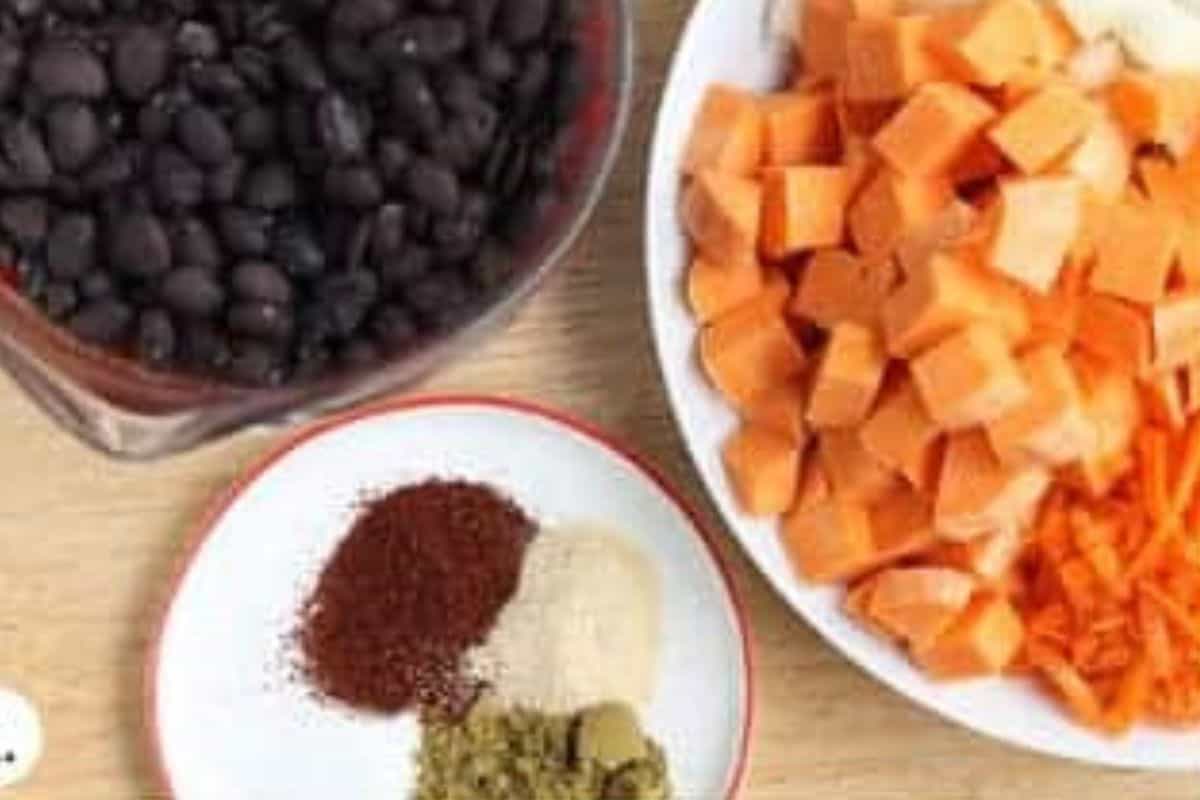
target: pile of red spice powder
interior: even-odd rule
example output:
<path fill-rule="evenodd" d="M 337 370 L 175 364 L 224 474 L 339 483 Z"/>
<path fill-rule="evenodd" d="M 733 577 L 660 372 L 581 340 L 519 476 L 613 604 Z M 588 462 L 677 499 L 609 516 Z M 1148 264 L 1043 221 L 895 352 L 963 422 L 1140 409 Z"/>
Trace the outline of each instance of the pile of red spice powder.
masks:
<path fill-rule="evenodd" d="M 462 670 L 463 654 L 485 640 L 499 613 L 517 589 L 524 551 L 536 528 L 518 506 L 487 486 L 463 482 L 432 480 L 421 484 L 403 487 L 368 502 L 322 572 L 316 586 L 303 608 L 297 635 L 303 673 L 320 693 L 361 709 L 392 714 L 410 707 L 455 712 L 471 701 L 478 687 Z"/>

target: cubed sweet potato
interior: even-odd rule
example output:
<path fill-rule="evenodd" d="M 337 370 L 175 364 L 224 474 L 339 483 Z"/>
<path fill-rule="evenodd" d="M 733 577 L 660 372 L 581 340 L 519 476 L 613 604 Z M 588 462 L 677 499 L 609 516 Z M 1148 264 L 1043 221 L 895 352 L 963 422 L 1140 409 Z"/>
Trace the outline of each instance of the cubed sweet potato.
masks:
<path fill-rule="evenodd" d="M 760 241 L 763 252 L 770 258 L 781 259 L 808 249 L 837 246 L 843 241 L 845 211 L 849 193 L 849 173 L 845 168 L 829 166 L 774 167 L 764 172 L 764 183 Z"/>
<path fill-rule="evenodd" d="M 767 390 L 753 400 L 746 408 L 744 414 L 747 421 L 760 428 L 770 430 L 791 440 L 799 451 L 803 451 L 807 443 L 809 434 L 804 418 L 805 406 L 807 399 L 807 388 L 803 379 L 795 379 Z"/>
<path fill-rule="evenodd" d="M 1126 367 L 1122 369 L 1115 368 L 1112 363 L 1077 351 L 1071 358 L 1081 389 L 1085 409 L 1095 428 L 1095 450 L 1080 461 L 1078 473 L 1079 484 L 1097 496 L 1103 496 L 1132 463 L 1129 454 L 1136 430 L 1142 424 L 1143 410 L 1134 379 Z"/>
<path fill-rule="evenodd" d="M 955 568 L 971 574 L 985 584 L 998 585 L 1007 577 L 1020 554 L 1024 538 L 1023 531 L 1014 526 L 983 535 L 965 542 L 942 541 L 928 556 L 930 563 Z"/>
<path fill-rule="evenodd" d="M 949 168 L 948 177 L 956 187 L 986 185 L 988 181 L 995 180 L 1015 172 L 1015 167 L 995 144 L 985 137 L 980 136 L 971 142 L 963 152 Z"/>
<path fill-rule="evenodd" d="M 890 568 L 878 575 L 870 598 L 869 611 L 871 617 L 898 638 L 908 643 L 915 649 L 921 649 L 930 645 L 945 632 L 967 607 L 976 585 L 974 579 L 960 571 L 942 567 Z"/>
<path fill-rule="evenodd" d="M 877 150 L 894 169 L 911 177 L 928 178 L 947 174 L 955 163 L 966 153 L 997 113 L 990 104 L 964 87 L 951 83 L 936 82 L 923 85 L 875 136 L 873 141 Z"/>
<path fill-rule="evenodd" d="M 804 579 L 818 583 L 840 582 L 859 574 L 870 564 L 874 551 L 869 513 L 866 506 L 843 498 L 831 498 L 806 508 L 792 511 L 785 517 L 781 532 L 784 546 L 796 572 Z"/>
<path fill-rule="evenodd" d="M 1136 303 L 1153 304 L 1163 297 L 1178 250 L 1178 230 L 1170 215 L 1149 207 L 1126 202 L 1113 209 L 1107 220 L 1107 227 L 1098 242 L 1096 264 L 1090 276 L 1089 285 L 1094 290 Z"/>
<path fill-rule="evenodd" d="M 911 379 L 906 375 L 885 389 L 877 407 L 863 427 L 860 436 L 864 449 L 883 465 L 902 474 L 916 488 L 924 491 L 932 488 L 935 482 L 940 429 L 929 416 Z"/>
<path fill-rule="evenodd" d="M 869 326 L 878 325 L 882 304 L 898 279 L 898 270 L 892 259 L 864 259 L 841 249 L 817 250 L 803 268 L 789 309 L 792 314 L 827 328 L 842 322 L 854 322 Z"/>
<path fill-rule="evenodd" d="M 799 18 L 798 47 L 805 72 L 813 76 L 830 77 L 843 73 L 846 65 L 846 42 L 847 28 L 851 20 L 890 16 L 897 9 L 897 0 L 811 0 L 805 3 Z"/>
<path fill-rule="evenodd" d="M 953 189 L 948 180 L 939 178 L 921 179 L 908 178 L 890 169 L 884 168 L 879 170 L 858 195 L 849 211 L 849 227 L 852 238 L 860 253 L 870 257 L 886 257 L 892 254 L 904 238 L 931 223 L 950 203 L 953 196 Z"/>
<path fill-rule="evenodd" d="M 1018 345 L 1022 348 L 1043 344 L 1053 344 L 1065 350 L 1069 348 L 1077 337 L 1080 308 L 1085 287 L 1085 268 L 1073 260 L 1068 261 L 1048 295 L 1026 289 L 1025 295 L 1030 316 L 1031 328 L 1029 336 Z"/>
<path fill-rule="evenodd" d="M 1095 450 L 1093 426 L 1084 409 L 1081 394 L 1074 372 L 1062 350 L 1055 345 L 1042 345 L 1024 353 L 1018 361 L 1030 392 L 1026 402 L 987 424 L 987 434 L 995 452 L 1005 462 L 1021 462 L 1030 460 L 1049 465 L 1062 465 L 1076 460 Z"/>
<path fill-rule="evenodd" d="M 1041 24 L 1035 4 L 1022 0 L 987 0 L 976 7 L 961 9 L 945 14 L 931 37 L 931 46 L 946 61 L 958 80 L 982 86 L 999 86 L 1025 65 L 1039 58 L 1040 45 L 1039 32 Z"/>
<path fill-rule="evenodd" d="M 1154 306 L 1152 311 L 1153 351 L 1152 369 L 1157 372 L 1176 369 L 1200 358 L 1200 291 L 1191 290 L 1170 294 Z"/>
<path fill-rule="evenodd" d="M 764 161 L 767 166 L 790 166 L 818 163 L 833 163 L 840 153 L 840 135 L 832 88 L 805 92 L 786 92 L 769 95 L 761 101 L 764 124 Z"/>
<path fill-rule="evenodd" d="M 822 430 L 818 435 L 818 454 L 836 496 L 870 506 L 880 501 L 890 491 L 900 484 L 900 477 L 881 463 L 864 448 L 859 432 L 851 429 L 831 429 Z"/>
<path fill-rule="evenodd" d="M 683 156 L 683 170 L 686 175 L 695 175 L 706 170 L 752 178 L 762 162 L 764 130 L 762 112 L 759 99 L 749 91 L 723 84 L 714 84 L 708 89 L 697 115 Z"/>
<path fill-rule="evenodd" d="M 909 275 L 923 268 L 934 253 L 940 250 L 951 250 L 970 235 L 978 222 L 979 212 L 969 203 L 955 197 L 927 223 L 911 232 L 902 240 L 896 250 L 897 260 L 903 274 Z"/>
<path fill-rule="evenodd" d="M 803 459 L 797 497 L 792 512 L 796 513 L 806 511 L 831 499 L 833 495 L 831 484 L 824 465 L 819 457 L 812 456 Z"/>
<path fill-rule="evenodd" d="M 1126 70 L 1108 87 L 1108 99 L 1118 119 L 1135 143 L 1152 143 L 1164 145 L 1176 157 L 1183 157 L 1194 145 L 1200 124 L 1200 76 L 1184 73 L 1162 73 L 1137 70 Z"/>
<path fill-rule="evenodd" d="M 1028 0 L 1035 7 L 1037 12 L 1034 22 L 1035 54 L 1033 63 L 1045 69 L 1059 69 L 1081 45 L 1081 39 L 1058 6 L 1053 4 Z"/>
<path fill-rule="evenodd" d="M 791 508 L 795 500 L 799 478 L 800 452 L 793 440 L 770 429 L 751 424 L 744 426 L 727 441 L 723 450 L 723 456 L 729 478 L 743 510 L 752 515 L 770 515 L 781 514 Z"/>
<path fill-rule="evenodd" d="M 701 256 L 694 258 L 687 275 L 687 293 L 689 305 L 693 313 L 700 322 L 707 322 L 757 296 L 763 289 L 762 269 L 751 251 L 746 258 L 723 264 L 711 261 Z"/>
<path fill-rule="evenodd" d="M 967 541 L 1000 530 L 1012 527 L 1022 528 L 1027 525 L 1050 484 L 1050 473 L 1037 465 L 1013 466 L 1004 465 L 993 451 L 985 435 L 978 429 L 951 434 L 947 444 L 935 504 L 935 529 L 940 537 L 953 541 Z"/>
<path fill-rule="evenodd" d="M 838 123 L 841 139 L 844 143 L 856 139 L 870 140 L 894 115 L 902 103 L 902 99 L 878 100 L 862 100 L 850 98 L 847 93 L 845 81 L 840 81 L 835 85 L 834 92 L 835 112 Z"/>
<path fill-rule="evenodd" d="M 1064 165 L 1066 171 L 1082 180 L 1088 188 L 1109 203 L 1119 200 L 1129 182 L 1132 168 L 1132 143 L 1122 128 L 1110 114 L 1099 114 L 1079 143 L 1067 156 Z"/>
<path fill-rule="evenodd" d="M 858 20 L 848 24 L 846 37 L 847 57 L 846 80 L 847 95 L 851 100 L 860 101 L 894 100 L 906 97 L 921 84 L 947 77 L 942 63 L 929 46 L 934 19 L 931 15 L 908 14 L 900 16 Z"/>
<path fill-rule="evenodd" d="M 1070 177 L 1043 177 L 1001 181 L 997 225 L 989 248 L 988 261 L 995 270 L 1037 292 L 1048 293 L 1057 280 L 1072 245 L 1078 236 L 1081 214 L 1081 186 L 1077 179 Z"/>
<path fill-rule="evenodd" d="M 870 410 L 880 387 L 888 361 L 881 339 L 875 329 L 850 322 L 842 322 L 833 327 L 817 370 L 806 416 L 809 423 L 816 427 L 848 427 L 861 423 Z"/>
<path fill-rule="evenodd" d="M 701 363 L 714 385 L 736 406 L 745 408 L 764 392 L 793 380 L 802 374 L 805 364 L 804 352 L 793 336 L 774 298 L 765 293 L 724 314 L 702 329 L 699 340 Z"/>
<path fill-rule="evenodd" d="M 934 677 L 945 679 L 960 679 L 1000 674 L 1015 660 L 1024 642 L 1024 628 L 1021 618 L 1008 599 L 997 593 L 980 593 L 970 603 L 964 612 L 945 632 L 926 647 L 917 650 L 914 655 L 919 664 Z"/>
<path fill-rule="evenodd" d="M 1084 138 L 1099 117 L 1099 108 L 1082 93 L 1067 83 L 1056 82 L 1049 84 L 1026 99 L 1004 115 L 988 132 L 988 137 L 1010 161 L 1026 174 L 1038 174 L 1054 163 Z"/>
<path fill-rule="evenodd" d="M 906 485 L 902 485 L 891 491 L 871 507 L 870 514 L 872 531 L 873 553 L 869 569 L 876 569 L 890 565 L 899 560 L 919 554 L 934 546 L 937 541 L 933 528 L 932 506 L 928 498 Z"/>
<path fill-rule="evenodd" d="M 1029 399 L 1030 391 L 1011 352 L 1011 343 L 995 328 L 985 323 L 975 323 L 950 336 L 912 361 L 910 365 L 914 382 L 930 416 L 941 429 L 949 431 L 960 430 L 993 421 L 1015 410 Z"/>
<path fill-rule="evenodd" d="M 1184 413 L 1190 416 L 1200 411 L 1200 359 L 1186 365 L 1181 371 L 1184 394 Z"/>
<path fill-rule="evenodd" d="M 1139 386 L 1143 409 L 1148 420 L 1163 427 L 1179 431 L 1187 426 L 1188 416 L 1185 405 L 1184 388 L 1180 371 L 1173 370 L 1154 375 L 1141 381 Z"/>
<path fill-rule="evenodd" d="M 759 182 L 734 175 L 705 171 L 698 174 L 685 189 L 682 202 L 681 215 L 685 228 L 703 255 L 714 263 L 727 264 L 746 259 L 755 252 L 758 240 L 762 202 L 762 190 Z"/>

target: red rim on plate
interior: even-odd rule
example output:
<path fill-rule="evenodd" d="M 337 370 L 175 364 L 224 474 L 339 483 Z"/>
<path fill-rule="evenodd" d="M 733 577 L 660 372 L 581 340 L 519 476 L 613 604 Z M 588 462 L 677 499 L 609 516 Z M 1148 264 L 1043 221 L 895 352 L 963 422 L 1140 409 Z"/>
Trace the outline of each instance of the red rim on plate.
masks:
<path fill-rule="evenodd" d="M 163 633 L 175 598 L 198 553 L 224 515 L 241 496 L 282 458 L 325 433 L 371 418 L 397 412 L 440 407 L 477 407 L 503 410 L 552 422 L 580 435 L 617 456 L 657 487 L 688 521 L 718 571 L 740 640 L 745 678 L 742 703 L 745 710 L 736 761 L 727 779 L 726 800 L 737 798 L 746 777 L 750 740 L 755 720 L 753 654 L 748 620 L 743 601 L 727 566 L 716 545 L 715 537 L 696 510 L 652 463 L 598 427 L 562 412 L 519 399 L 463 394 L 394 399 L 376 403 L 310 425 L 268 450 L 216 497 L 187 536 L 185 546 L 157 612 L 143 676 L 143 725 L 149 746 L 154 776 L 160 789 L 172 797 L 177 797 L 163 755 L 157 710 L 157 679 Z"/>

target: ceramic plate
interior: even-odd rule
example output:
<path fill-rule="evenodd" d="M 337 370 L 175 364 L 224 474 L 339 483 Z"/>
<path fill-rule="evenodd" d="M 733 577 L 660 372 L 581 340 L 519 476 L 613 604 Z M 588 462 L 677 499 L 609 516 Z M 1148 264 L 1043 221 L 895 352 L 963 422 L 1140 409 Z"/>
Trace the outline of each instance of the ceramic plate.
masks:
<path fill-rule="evenodd" d="M 680 159 L 693 119 L 706 87 L 717 80 L 762 91 L 779 86 L 787 65 L 787 43 L 771 32 L 780 28 L 771 0 L 699 0 L 678 48 L 660 110 L 651 156 L 646 225 L 646 263 L 650 312 L 660 364 L 679 427 L 702 478 L 733 534 L 784 599 L 834 646 L 871 674 L 910 698 L 963 725 L 1014 744 L 1045 753 L 1111 765 L 1166 769 L 1200 768 L 1200 731 L 1186 733 L 1143 727 L 1119 741 L 1097 735 L 1072 723 L 1059 709 L 1027 684 L 1006 678 L 954 684 L 934 683 L 911 665 L 900 651 L 851 623 L 839 609 L 840 591 L 806 585 L 795 578 L 776 536 L 774 523 L 755 520 L 738 512 L 720 460 L 720 446 L 737 422 L 733 413 L 707 383 L 695 357 L 696 326 L 687 309 L 682 290 L 688 250 L 678 219 Z"/>
<path fill-rule="evenodd" d="M 412 715 L 379 719 L 316 700 L 290 670 L 287 644 L 298 609 L 324 562 L 348 528 L 361 493 L 438 476 L 485 482 L 508 494 L 542 523 L 600 520 L 636 540 L 659 568 L 664 593 L 663 646 L 656 697 L 644 716 L 649 732 L 664 745 L 680 798 L 718 798 L 735 796 L 742 776 L 751 714 L 747 637 L 739 602 L 710 541 L 694 515 L 653 469 L 593 429 L 551 412 L 507 401 L 445 397 L 377 407 L 309 429 L 273 452 L 239 481 L 202 521 L 165 611 L 148 667 L 148 731 L 164 784 L 176 800 L 327 800 L 332 797 L 403 800 L 414 784 L 413 758 L 420 732 Z"/>

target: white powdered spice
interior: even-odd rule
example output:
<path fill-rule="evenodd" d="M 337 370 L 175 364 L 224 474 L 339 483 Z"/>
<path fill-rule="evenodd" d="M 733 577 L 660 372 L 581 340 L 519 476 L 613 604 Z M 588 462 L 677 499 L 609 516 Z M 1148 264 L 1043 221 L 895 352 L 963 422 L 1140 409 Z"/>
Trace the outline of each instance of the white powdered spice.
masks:
<path fill-rule="evenodd" d="M 494 700 L 502 705 L 534 708 L 549 713 L 569 713 L 600 702 L 621 701 L 636 707 L 648 704 L 653 691 L 659 651 L 661 592 L 658 575 L 646 555 L 631 542 L 593 525 L 541 532 L 526 553 L 518 592 L 502 613 L 488 641 L 470 655 L 471 671 L 493 685 Z"/>

